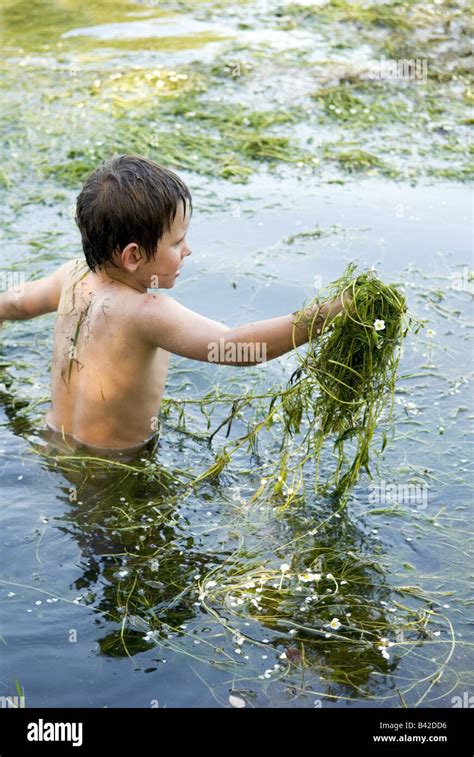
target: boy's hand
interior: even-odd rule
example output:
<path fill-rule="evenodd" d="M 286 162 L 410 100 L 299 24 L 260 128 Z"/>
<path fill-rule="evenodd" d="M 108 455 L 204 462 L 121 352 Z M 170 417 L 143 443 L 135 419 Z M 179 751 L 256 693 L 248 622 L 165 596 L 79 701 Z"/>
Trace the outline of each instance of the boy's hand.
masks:
<path fill-rule="evenodd" d="M 320 307 L 320 312 L 327 321 L 331 321 L 335 316 L 345 309 L 347 310 L 352 301 L 352 297 L 346 292 L 333 299 L 327 301 Z"/>
<path fill-rule="evenodd" d="M 348 291 L 331 300 L 328 300 L 319 306 L 314 306 L 313 312 L 312 335 L 314 336 L 320 335 L 326 322 L 327 324 L 336 317 L 339 313 L 345 309 L 347 310 L 353 300 Z M 316 313 L 316 318 L 313 317 Z"/>

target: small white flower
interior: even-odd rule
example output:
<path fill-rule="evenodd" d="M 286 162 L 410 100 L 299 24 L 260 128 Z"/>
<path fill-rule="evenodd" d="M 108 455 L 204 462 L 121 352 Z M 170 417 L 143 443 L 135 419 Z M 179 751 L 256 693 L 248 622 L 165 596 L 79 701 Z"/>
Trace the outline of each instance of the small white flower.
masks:
<path fill-rule="evenodd" d="M 341 624 L 338 618 L 336 617 L 334 617 L 329 624 L 326 624 L 330 627 L 335 630 L 338 630 L 341 626 Z"/>
<path fill-rule="evenodd" d="M 375 331 L 380 331 L 385 329 L 385 321 L 380 319 L 376 319 L 374 322 L 374 327 Z"/>
<path fill-rule="evenodd" d="M 382 637 L 379 641 L 379 645 L 376 649 L 380 650 L 383 657 L 388 660 L 390 657 L 390 655 L 386 647 L 390 647 L 394 646 L 394 642 L 390 641 L 385 637 Z"/>
<path fill-rule="evenodd" d="M 299 581 L 304 582 L 311 582 L 316 581 L 316 582 L 321 580 L 321 574 L 319 573 L 313 573 L 310 572 L 302 574 L 299 577 Z"/>
<path fill-rule="evenodd" d="M 426 333 L 426 334 L 428 338 L 432 338 L 436 336 L 436 331 L 432 329 L 428 329 Z"/>
<path fill-rule="evenodd" d="M 285 563 L 280 565 L 280 569 L 282 573 L 287 572 L 290 570 L 290 566 L 287 564 Z"/>

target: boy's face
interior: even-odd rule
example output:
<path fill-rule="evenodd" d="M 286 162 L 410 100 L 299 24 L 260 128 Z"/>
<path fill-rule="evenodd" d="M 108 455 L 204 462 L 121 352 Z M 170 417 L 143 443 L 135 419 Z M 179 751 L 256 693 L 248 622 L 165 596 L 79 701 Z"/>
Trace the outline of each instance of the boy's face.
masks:
<path fill-rule="evenodd" d="M 190 206 L 187 200 L 186 209 L 184 213 L 183 202 L 179 203 L 176 215 L 170 230 L 165 233 L 159 243 L 155 258 L 144 262 L 141 273 L 148 278 L 146 286 L 150 288 L 172 288 L 179 274 L 179 269 L 183 264 L 184 258 L 190 255 L 192 251 L 188 244 L 186 236 L 190 221 Z"/>

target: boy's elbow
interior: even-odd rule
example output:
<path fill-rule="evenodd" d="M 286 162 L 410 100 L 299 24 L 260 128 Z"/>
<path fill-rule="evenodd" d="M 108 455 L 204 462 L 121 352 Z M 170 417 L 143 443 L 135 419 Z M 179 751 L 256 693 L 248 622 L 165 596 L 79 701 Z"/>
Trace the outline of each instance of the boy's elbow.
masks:
<path fill-rule="evenodd" d="M 6 309 L 6 318 L 9 320 L 24 320 L 30 317 L 25 306 L 24 295 L 22 291 L 11 290 L 6 293 L 7 301 L 5 311 Z"/>
<path fill-rule="evenodd" d="M 8 318 L 11 320 L 29 320 L 41 315 L 56 311 L 58 307 L 56 303 L 46 299 L 40 302 L 33 301 L 15 292 L 10 299 L 9 306 L 9 314 Z"/>

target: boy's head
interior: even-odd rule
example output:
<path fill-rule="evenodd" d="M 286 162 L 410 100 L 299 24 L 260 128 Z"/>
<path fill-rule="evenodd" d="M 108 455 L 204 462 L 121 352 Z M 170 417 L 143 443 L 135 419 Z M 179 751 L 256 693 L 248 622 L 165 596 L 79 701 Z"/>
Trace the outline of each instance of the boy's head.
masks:
<path fill-rule="evenodd" d="M 131 277 L 144 288 L 159 286 L 169 288 L 174 285 L 177 271 L 183 258 L 191 252 L 185 240 L 186 233 L 192 211 L 192 199 L 187 186 L 175 173 L 143 157 L 134 155 L 118 155 L 107 160 L 87 178 L 77 199 L 76 222 L 81 233 L 83 249 L 88 266 L 93 271 L 108 271 L 112 267 L 118 268 L 125 277 Z"/>

